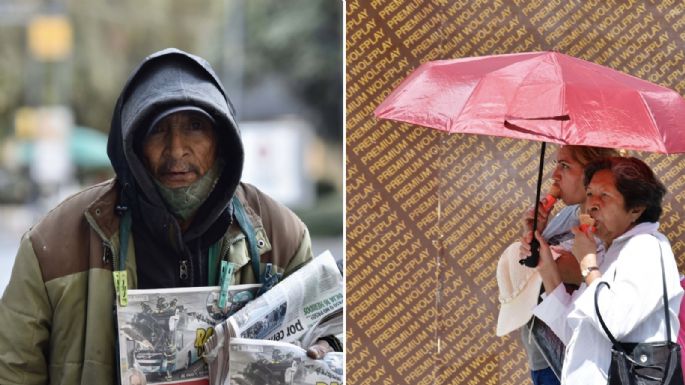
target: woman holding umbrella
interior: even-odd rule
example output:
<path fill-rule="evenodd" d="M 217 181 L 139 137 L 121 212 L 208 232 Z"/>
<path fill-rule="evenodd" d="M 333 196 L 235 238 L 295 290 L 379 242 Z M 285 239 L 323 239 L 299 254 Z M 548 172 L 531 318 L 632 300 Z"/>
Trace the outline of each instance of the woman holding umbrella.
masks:
<path fill-rule="evenodd" d="M 598 309 L 608 328 L 620 342 L 646 342 L 670 340 L 675 341 L 678 331 L 678 311 L 683 292 L 679 282 L 679 274 L 670 244 L 665 236 L 658 231 L 658 220 L 662 212 L 662 202 L 666 189 L 646 164 L 636 158 L 614 157 L 592 163 L 585 168 L 584 183 L 586 190 L 585 210 L 595 221 L 596 235 L 604 242 L 607 251 L 601 263 L 597 262 L 597 250 L 593 235 L 582 231 L 577 227 L 573 228 L 574 237 L 573 254 L 579 262 L 583 277 L 581 287 L 571 295 L 565 290 L 558 267 L 554 262 L 548 244 L 542 236 L 536 235 L 541 244 L 539 264 L 536 269 L 540 273 L 547 296 L 535 309 L 534 314 L 550 326 L 567 346 L 561 378 L 563 384 L 595 384 L 606 383 L 611 357 L 612 344 L 599 323 L 595 310 L 595 293 L 600 282 L 607 282 L 610 286 L 599 291 Z M 661 258 L 663 258 L 670 324 L 674 326 L 670 336 L 666 336 L 662 284 Z"/>
<path fill-rule="evenodd" d="M 501 303 L 496 332 L 497 336 L 503 336 L 519 328 L 521 342 L 526 351 L 533 385 L 559 385 L 560 367 L 550 368 L 548 360 L 538 348 L 531 333 L 530 321 L 533 308 L 538 304 L 542 282 L 538 273 L 533 269 L 522 265 L 518 262 L 530 253 L 529 245 L 532 235 L 533 207 L 523 219 L 525 235 L 521 242 L 517 242 L 508 247 L 499 260 L 497 274 Z M 538 209 L 538 229 L 544 230 L 542 234 L 548 244 L 555 245 L 573 238 L 572 228 L 579 225 L 578 213 L 584 211 L 585 189 L 582 182 L 584 167 L 592 161 L 618 155 L 617 150 L 597 147 L 567 145 L 559 148 L 555 158 L 556 165 L 552 175 L 553 183 L 552 189 L 556 190 L 555 196 L 566 204 L 553 218 L 548 218 L 552 207 Z M 578 263 L 572 254 L 562 252 L 556 263 L 562 276 L 562 281 L 568 284 L 575 285 L 579 284 L 581 279 Z"/>

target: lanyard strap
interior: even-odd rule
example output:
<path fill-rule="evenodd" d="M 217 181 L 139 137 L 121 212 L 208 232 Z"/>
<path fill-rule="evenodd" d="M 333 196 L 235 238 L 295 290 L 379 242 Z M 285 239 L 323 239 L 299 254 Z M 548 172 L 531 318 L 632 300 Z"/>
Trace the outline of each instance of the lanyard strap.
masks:
<path fill-rule="evenodd" d="M 120 241 L 118 270 L 113 270 L 113 280 L 116 296 L 121 306 L 127 306 L 127 297 L 128 281 L 126 269 L 126 263 L 128 247 L 128 243 L 130 235 L 131 223 L 131 214 L 129 210 L 125 210 L 120 222 L 120 230 L 119 235 Z"/>
<path fill-rule="evenodd" d="M 129 210 L 125 211 L 120 223 L 120 238 L 119 261 L 119 271 L 126 271 L 126 264 L 128 245 L 129 238 L 130 234 L 131 224 L 131 214 Z"/>
<path fill-rule="evenodd" d="M 257 244 L 254 227 L 250 221 L 242 204 L 236 196 L 232 200 L 233 213 L 236 219 L 238 225 L 246 237 L 249 254 L 254 275 L 257 282 L 261 282 L 259 258 L 259 253 L 257 249 Z M 217 274 L 218 256 L 220 251 L 219 242 L 210 246 L 208 253 L 208 267 L 209 265 L 208 277 L 210 285 L 217 284 Z M 219 286 L 222 282 L 218 282 Z"/>
<path fill-rule="evenodd" d="M 219 246 L 220 240 L 210 246 L 208 253 L 208 282 L 209 286 L 217 284 L 217 269 L 216 269 L 219 252 Z"/>
<path fill-rule="evenodd" d="M 257 248 L 257 244 L 254 227 L 250 221 L 242 204 L 238 198 L 234 196 L 232 203 L 234 214 L 239 226 L 246 237 L 248 247 L 248 251 L 251 258 L 253 272 L 256 280 L 259 284 L 263 282 L 260 276 L 260 267 L 259 254 Z"/>

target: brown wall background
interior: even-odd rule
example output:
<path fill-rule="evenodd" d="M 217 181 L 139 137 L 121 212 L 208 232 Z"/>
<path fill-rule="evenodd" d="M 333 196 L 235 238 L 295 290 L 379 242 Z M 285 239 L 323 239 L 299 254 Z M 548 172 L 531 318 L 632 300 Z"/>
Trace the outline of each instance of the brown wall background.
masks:
<path fill-rule="evenodd" d="M 566 1 L 494 0 L 416 1 L 369 0 L 348 2 L 346 27 L 347 125 L 347 384 L 530 384 L 524 353 L 516 335 L 500 338 L 494 336 L 498 307 L 495 273 L 497 260 L 503 249 L 519 237 L 519 221 L 524 210 L 533 202 L 540 143 L 471 135 L 449 135 L 426 128 L 375 119 L 371 112 L 419 64 L 430 60 L 538 50 L 555 50 L 593 61 L 685 93 L 685 4 L 681 1 Z M 635 154 L 648 162 L 669 189 L 660 228 L 671 240 L 681 271 L 685 271 L 685 157 L 643 153 Z M 555 147 L 548 145 L 548 158 L 554 157 Z"/>

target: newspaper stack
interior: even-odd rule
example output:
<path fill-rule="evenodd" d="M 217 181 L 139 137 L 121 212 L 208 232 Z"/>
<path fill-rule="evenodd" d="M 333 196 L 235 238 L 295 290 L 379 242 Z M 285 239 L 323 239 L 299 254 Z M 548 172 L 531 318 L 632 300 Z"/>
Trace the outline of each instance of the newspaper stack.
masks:
<path fill-rule="evenodd" d="M 209 365 L 211 385 L 235 384 L 242 385 L 267 383 L 261 379 L 267 371 L 273 372 L 272 379 L 283 384 L 314 384 L 318 382 L 342 384 L 342 373 L 338 374 L 335 362 L 343 360 L 336 354 L 328 353 L 326 359 L 316 362 L 306 357 L 304 349 L 314 344 L 320 336 L 342 334 L 343 284 L 342 276 L 331 253 L 326 251 L 255 300 L 215 327 L 214 333 L 205 344 L 205 358 Z M 276 351 L 290 355 L 288 361 L 292 366 L 286 378 L 285 368 L 280 366 L 283 360 L 273 356 Z M 319 367 L 329 365 L 327 369 Z"/>
<path fill-rule="evenodd" d="M 137 290 L 128 290 L 128 306 L 122 307 L 117 303 L 117 320 L 119 349 L 120 383 L 126 385 L 137 383 L 158 384 L 208 384 L 208 366 L 201 358 L 204 353 L 204 343 L 214 332 L 215 325 L 224 320 L 254 298 L 261 284 L 229 286 L 228 302 L 224 308 L 218 307 L 219 287 L 207 287 Z"/>

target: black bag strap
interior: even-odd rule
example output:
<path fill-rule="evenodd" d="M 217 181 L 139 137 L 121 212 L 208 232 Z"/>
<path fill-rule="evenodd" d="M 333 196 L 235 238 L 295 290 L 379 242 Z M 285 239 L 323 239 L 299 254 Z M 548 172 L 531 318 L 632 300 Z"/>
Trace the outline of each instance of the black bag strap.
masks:
<path fill-rule="evenodd" d="M 660 251 L 660 259 L 662 276 L 663 294 L 664 309 L 665 315 L 667 339 L 670 343 L 671 337 L 670 317 L 669 312 L 667 290 L 664 264 L 661 243 L 657 238 Z M 597 286 L 594 297 L 595 301 L 595 310 L 602 328 L 612 343 L 615 349 L 625 352 L 621 344 L 613 336 L 608 329 L 601 316 L 598 305 L 599 290 L 602 285 L 605 285 L 610 288 L 609 282 L 601 281 Z"/>

